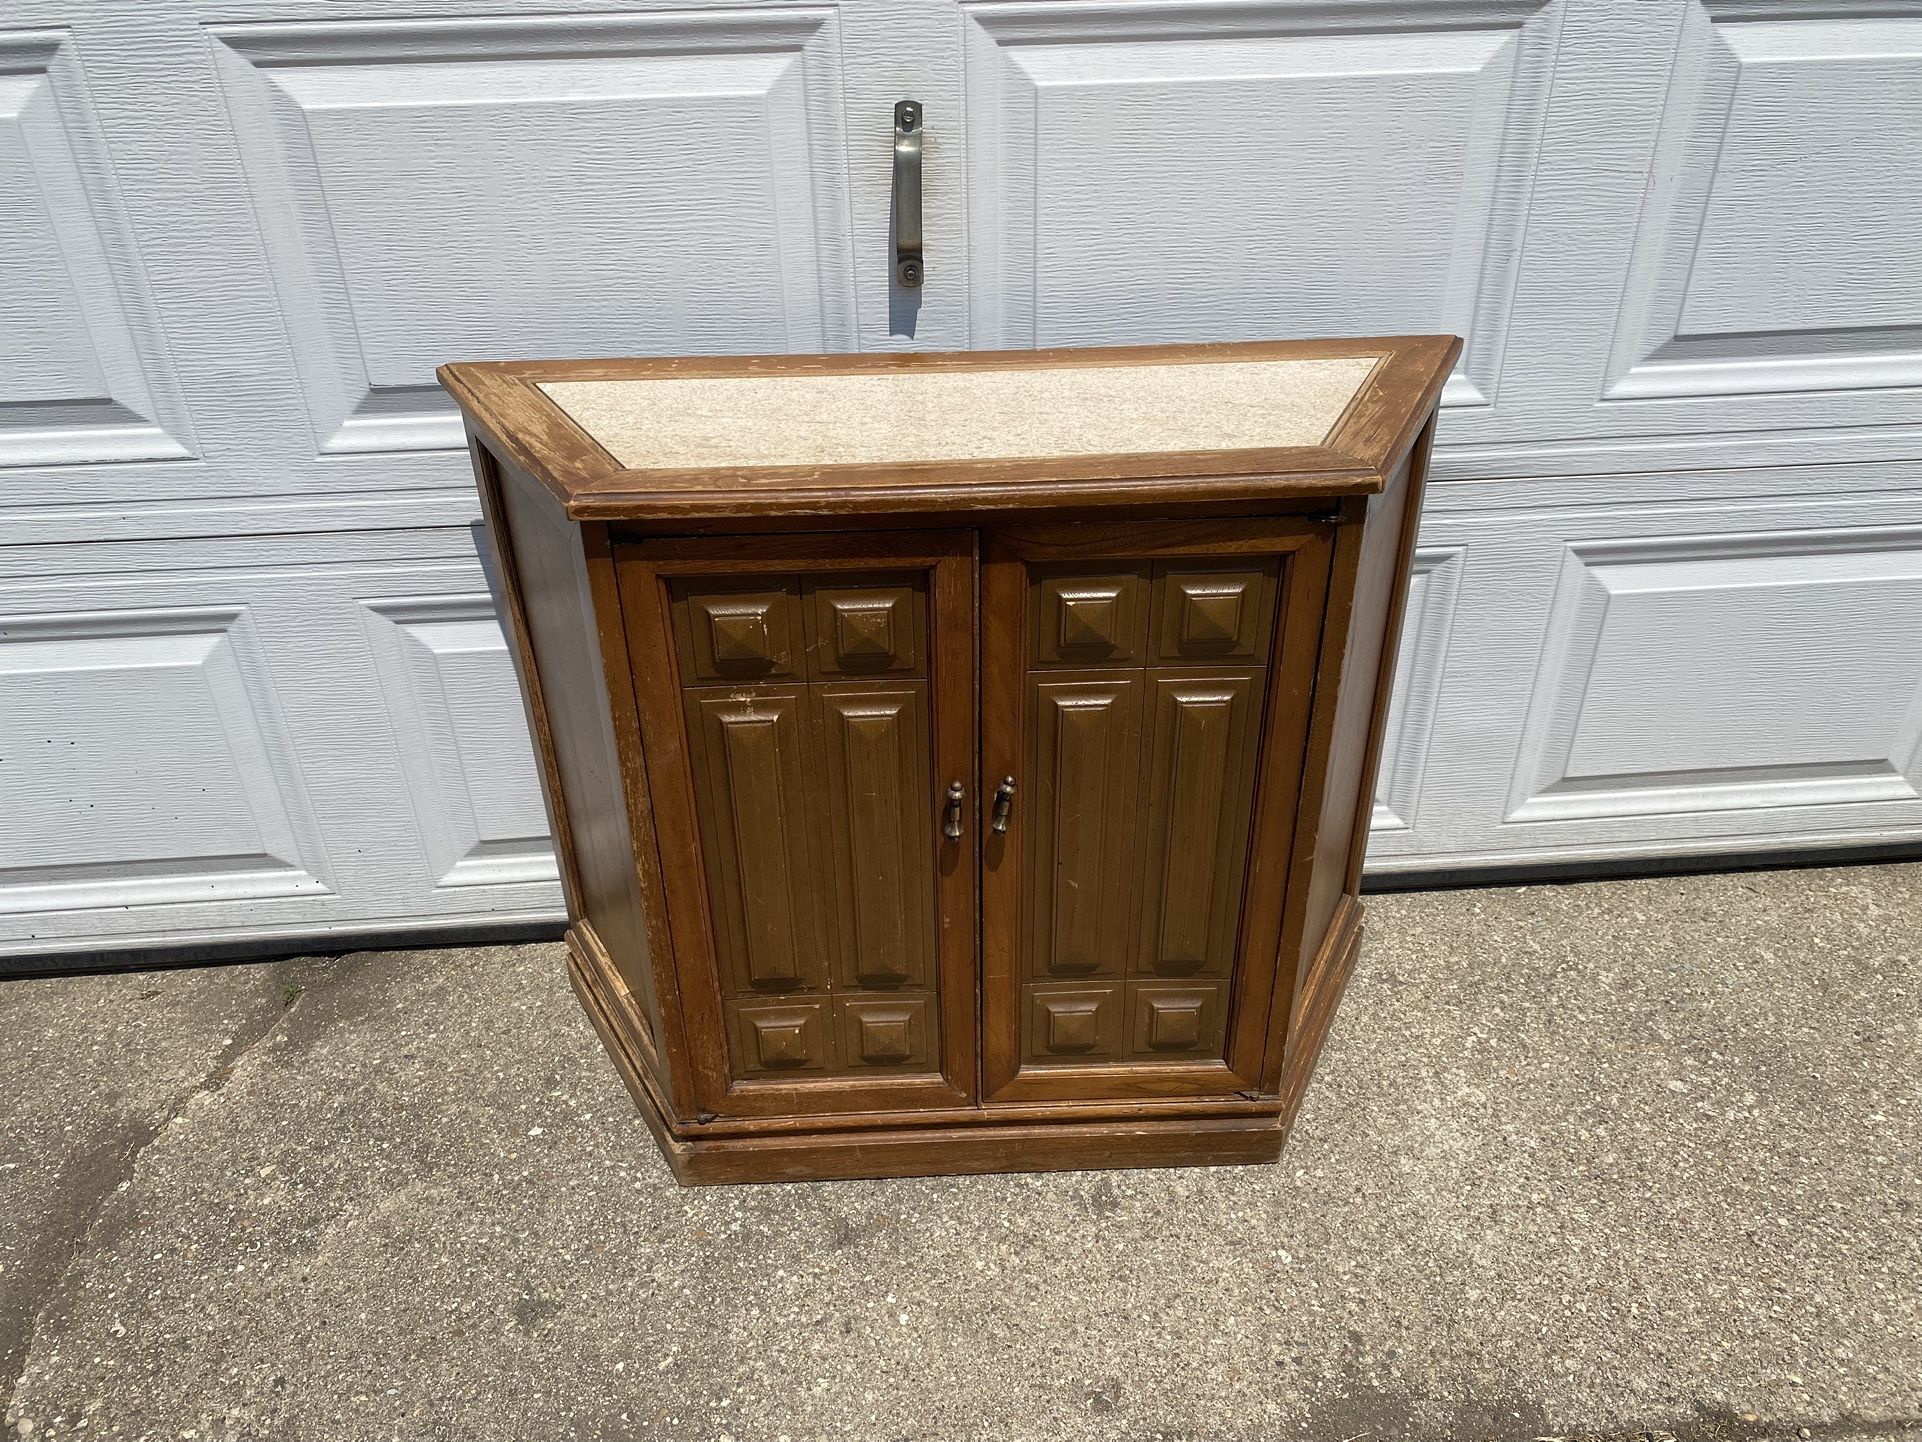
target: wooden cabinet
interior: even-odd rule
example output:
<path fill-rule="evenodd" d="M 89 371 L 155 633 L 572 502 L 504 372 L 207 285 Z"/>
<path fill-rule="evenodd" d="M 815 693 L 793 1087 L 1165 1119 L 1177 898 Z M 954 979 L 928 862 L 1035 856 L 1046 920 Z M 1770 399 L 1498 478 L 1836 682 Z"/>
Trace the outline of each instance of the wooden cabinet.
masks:
<path fill-rule="evenodd" d="M 570 975 L 678 1177 L 709 1181 L 1269 1160 L 1277 1156 L 1360 942 L 1359 868 L 1436 398 L 1458 348 L 1451 337 L 1086 351 L 447 366 L 441 376 L 464 409 L 568 897 Z"/>

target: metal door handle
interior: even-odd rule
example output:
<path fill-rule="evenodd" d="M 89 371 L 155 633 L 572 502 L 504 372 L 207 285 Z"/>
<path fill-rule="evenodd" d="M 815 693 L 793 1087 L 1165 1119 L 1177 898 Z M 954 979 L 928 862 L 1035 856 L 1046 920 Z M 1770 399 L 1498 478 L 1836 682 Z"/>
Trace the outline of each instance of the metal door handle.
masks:
<path fill-rule="evenodd" d="M 959 839 L 963 833 L 962 809 L 965 796 L 964 784 L 958 780 L 951 783 L 948 789 L 942 829 L 945 837 L 951 840 Z"/>
<path fill-rule="evenodd" d="M 920 102 L 903 99 L 894 108 L 893 219 L 896 279 L 903 288 L 919 288 L 923 285 L 922 158 L 924 119 Z"/>
<path fill-rule="evenodd" d="M 991 830 L 997 834 L 1005 834 L 1009 828 L 1012 807 L 1016 786 L 1014 777 L 1003 777 L 996 790 L 990 824 Z"/>

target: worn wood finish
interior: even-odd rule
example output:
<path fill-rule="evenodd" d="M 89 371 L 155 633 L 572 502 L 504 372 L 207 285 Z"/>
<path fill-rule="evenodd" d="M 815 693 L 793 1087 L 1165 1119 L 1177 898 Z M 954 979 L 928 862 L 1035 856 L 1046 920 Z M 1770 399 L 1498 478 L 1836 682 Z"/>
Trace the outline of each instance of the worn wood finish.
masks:
<path fill-rule="evenodd" d="M 1081 503 L 1130 508 L 1186 501 L 1262 502 L 1284 496 L 1356 494 L 1378 489 L 1385 468 L 1410 442 L 1437 397 L 1460 344 L 1452 337 L 1415 336 L 1352 341 L 1272 342 L 906 355 L 713 357 L 587 362 L 501 362 L 442 366 L 439 379 L 481 428 L 550 486 L 576 519 L 871 515 L 907 510 L 1013 512 Z M 936 370 L 1133 365 L 1380 356 L 1372 374 L 1320 446 L 1003 460 L 660 471 L 623 470 L 540 390 L 541 382 L 797 374 L 882 374 L 914 368 Z"/>
<path fill-rule="evenodd" d="M 643 1044 L 680 1060 L 686 1055 L 677 984 L 669 965 L 672 950 L 657 894 L 645 885 L 653 848 L 651 815 L 628 784 L 639 779 L 619 608 L 610 609 L 612 580 L 602 528 L 569 525 L 552 500 L 516 468 L 477 444 L 474 461 L 496 564 L 508 600 L 504 616 L 533 734 L 571 915 L 590 921 L 618 957 L 623 980 L 638 1000 Z"/>
<path fill-rule="evenodd" d="M 689 838 L 662 877 L 670 913 L 690 919 L 675 937 L 689 1034 L 700 1054 L 697 1115 L 775 1115 L 951 1105 L 975 1096 L 973 857 L 965 846 L 933 844 L 941 818 L 935 777 L 973 774 L 973 538 L 964 532 L 638 543 L 616 552 L 635 675 L 659 678 L 635 691 L 648 744 L 644 758 L 663 832 Z M 891 683 L 846 680 L 862 666 L 884 675 L 925 674 Z M 714 684 L 708 675 L 731 666 L 734 679 Z"/>
<path fill-rule="evenodd" d="M 569 902 L 569 978 L 678 1178 L 688 1183 L 1272 1160 L 1279 1153 L 1359 949 L 1361 907 L 1355 896 L 1437 396 L 1456 343 L 1426 339 L 984 355 L 740 358 L 451 367 L 442 373 L 465 410 Z M 1321 445 L 1277 450 L 667 473 L 623 471 L 537 389 L 550 379 L 858 373 L 1360 355 L 1380 357 Z M 997 783 L 1017 781 L 1006 833 L 990 829 Z"/>
<path fill-rule="evenodd" d="M 990 1102 L 1234 1093 L 1257 1087 L 1267 1034 L 1267 1001 L 1274 987 L 1273 904 L 1243 886 L 1243 875 L 1280 869 L 1290 851 L 1297 755 L 1307 722 L 1311 646 L 1323 612 L 1331 525 L 1280 516 L 1223 524 L 1026 527 L 993 532 L 986 562 L 982 787 L 1010 775 L 1026 781 L 1023 820 L 983 853 L 984 1088 Z M 1255 782 L 1265 734 L 1270 775 L 1259 795 Z M 1221 667 L 1223 656 L 1260 664 Z"/>

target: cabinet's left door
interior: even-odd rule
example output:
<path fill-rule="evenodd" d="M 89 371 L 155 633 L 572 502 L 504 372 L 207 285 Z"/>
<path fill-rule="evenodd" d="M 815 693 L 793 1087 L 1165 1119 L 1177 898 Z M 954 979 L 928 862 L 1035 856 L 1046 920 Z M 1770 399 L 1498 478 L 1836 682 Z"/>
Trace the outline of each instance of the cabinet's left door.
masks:
<path fill-rule="evenodd" d="M 697 1096 L 716 1117 L 793 1116 L 970 1105 L 976 1096 L 975 929 L 975 553 L 972 532 L 922 532 L 883 537 L 831 535 L 633 541 L 616 551 L 646 768 Z"/>

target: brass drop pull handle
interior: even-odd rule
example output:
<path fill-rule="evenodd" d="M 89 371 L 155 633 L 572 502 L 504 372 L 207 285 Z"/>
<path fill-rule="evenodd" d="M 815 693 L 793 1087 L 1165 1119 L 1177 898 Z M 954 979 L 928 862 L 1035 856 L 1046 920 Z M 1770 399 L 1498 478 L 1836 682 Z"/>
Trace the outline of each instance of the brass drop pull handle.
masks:
<path fill-rule="evenodd" d="M 1016 786 L 1014 777 L 1004 777 L 996 789 L 990 823 L 991 830 L 998 835 L 1008 832 Z"/>
<path fill-rule="evenodd" d="M 948 789 L 942 829 L 944 836 L 950 840 L 959 839 L 963 833 L 962 809 L 965 797 L 965 790 L 961 781 L 953 781 Z"/>
<path fill-rule="evenodd" d="M 919 289 L 923 283 L 922 177 L 923 113 L 919 101 L 902 100 L 894 107 L 894 153 L 892 202 L 896 281 L 903 289 Z"/>

